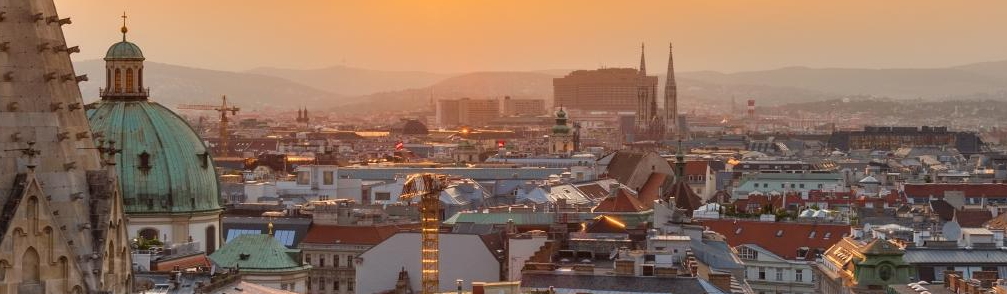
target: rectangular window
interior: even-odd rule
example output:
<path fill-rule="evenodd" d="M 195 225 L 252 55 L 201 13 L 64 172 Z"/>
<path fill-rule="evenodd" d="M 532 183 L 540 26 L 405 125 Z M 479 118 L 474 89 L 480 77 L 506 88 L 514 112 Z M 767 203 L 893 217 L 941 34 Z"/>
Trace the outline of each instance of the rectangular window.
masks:
<path fill-rule="evenodd" d="M 325 290 L 325 278 L 323 277 L 319 277 L 318 282 L 319 287 L 317 288 L 320 290 Z"/>
<path fill-rule="evenodd" d="M 795 269 L 795 281 L 799 282 L 803 282 L 803 270 L 801 269 Z"/>
<path fill-rule="evenodd" d="M 783 279 L 783 269 L 776 269 L 776 281 L 782 281 Z"/>
<path fill-rule="evenodd" d="M 333 180 L 333 171 L 324 171 L 323 174 L 323 184 L 326 185 L 333 185 L 334 181 Z"/>
<path fill-rule="evenodd" d="M 353 280 L 349 280 L 348 282 L 347 280 L 347 291 L 351 291 L 350 292 L 354 291 L 354 282 Z"/>
<path fill-rule="evenodd" d="M 340 266 L 339 261 L 340 263 L 340 256 L 338 255 L 333 255 L 333 267 L 338 267 Z"/>
<path fill-rule="evenodd" d="M 390 197 L 391 193 L 389 192 L 376 192 L 375 195 L 375 200 L 380 201 L 386 201 L 390 200 Z M 516 189 L 515 192 L 517 191 Z"/>
<path fill-rule="evenodd" d="M 319 267 L 325 267 L 325 256 L 320 256 L 319 261 Z"/>
<path fill-rule="evenodd" d="M 334 280 L 332 285 L 333 291 L 338 292 L 340 289 L 339 281 L 338 280 Z"/>
<path fill-rule="evenodd" d="M 305 254 L 305 258 L 304 263 L 309 264 L 311 264 L 311 254 Z"/>
<path fill-rule="evenodd" d="M 307 290 L 311 290 L 312 288 L 312 281 L 311 277 L 308 277 L 306 280 L 306 288 Z"/>
<path fill-rule="evenodd" d="M 348 255 L 347 257 L 346 264 L 348 268 L 353 268 L 353 259 L 354 259 L 353 255 Z"/>
<path fill-rule="evenodd" d="M 803 184 L 799 184 L 799 188 L 803 188 L 801 189 L 805 188 L 805 184 L 801 183 Z"/>
<path fill-rule="evenodd" d="M 297 172 L 297 178 L 296 183 L 299 185 L 309 185 L 310 183 L 310 172 L 308 171 L 299 171 L 301 172 Z"/>
<path fill-rule="evenodd" d="M 758 270 L 758 279 L 761 280 L 766 280 L 766 268 L 764 267 L 759 267 Z"/>

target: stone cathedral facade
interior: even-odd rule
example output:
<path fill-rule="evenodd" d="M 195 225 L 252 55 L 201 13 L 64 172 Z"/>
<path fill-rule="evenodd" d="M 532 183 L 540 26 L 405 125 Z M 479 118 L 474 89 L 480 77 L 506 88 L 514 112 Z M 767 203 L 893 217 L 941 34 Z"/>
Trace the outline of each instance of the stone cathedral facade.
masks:
<path fill-rule="evenodd" d="M 0 294 L 15 293 L 130 293 L 132 283 L 130 249 L 125 230 L 126 226 L 114 170 L 115 146 L 104 141 L 102 133 L 91 133 L 78 84 L 88 78 L 75 74 L 69 55 L 80 51 L 77 47 L 65 42 L 61 26 L 71 24 L 70 19 L 58 15 L 53 0 L 1 0 L 0 5 L 0 210 Z"/>

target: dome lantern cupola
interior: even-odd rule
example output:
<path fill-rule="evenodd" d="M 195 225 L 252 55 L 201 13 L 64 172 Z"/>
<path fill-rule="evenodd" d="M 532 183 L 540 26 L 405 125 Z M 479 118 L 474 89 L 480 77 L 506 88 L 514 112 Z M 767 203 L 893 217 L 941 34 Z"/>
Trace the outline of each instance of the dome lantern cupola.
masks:
<path fill-rule="evenodd" d="M 570 128 L 567 124 L 567 118 L 566 113 L 562 107 L 557 111 L 555 113 L 555 120 L 556 124 L 552 128 L 553 135 L 558 134 L 562 134 L 564 135 L 570 133 Z"/>
<path fill-rule="evenodd" d="M 128 31 L 126 24 L 126 16 L 124 12 L 123 17 L 123 25 L 120 30 L 123 36 L 122 41 L 114 44 L 109 48 L 104 59 L 106 62 L 106 84 L 104 88 L 100 89 L 100 94 L 103 100 L 146 100 L 148 97 L 148 89 L 143 87 L 143 62 L 145 59 L 139 46 L 131 42 L 127 41 L 126 34 Z"/>

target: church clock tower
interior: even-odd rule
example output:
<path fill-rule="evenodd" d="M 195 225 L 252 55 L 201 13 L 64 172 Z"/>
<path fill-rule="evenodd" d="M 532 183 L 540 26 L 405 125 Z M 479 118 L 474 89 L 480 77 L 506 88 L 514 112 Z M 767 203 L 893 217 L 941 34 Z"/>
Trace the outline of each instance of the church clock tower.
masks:
<path fill-rule="evenodd" d="M 556 123 L 552 128 L 552 132 L 549 138 L 550 153 L 555 154 L 564 154 L 568 155 L 574 151 L 574 144 L 573 135 L 570 128 L 567 124 L 567 114 L 561 107 L 555 114 L 556 120 L 555 118 Z"/>

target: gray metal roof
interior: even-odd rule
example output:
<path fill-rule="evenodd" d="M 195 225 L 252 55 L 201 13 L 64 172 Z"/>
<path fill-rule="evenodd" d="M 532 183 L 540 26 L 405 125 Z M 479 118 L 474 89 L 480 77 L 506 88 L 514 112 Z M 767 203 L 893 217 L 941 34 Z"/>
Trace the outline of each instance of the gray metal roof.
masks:
<path fill-rule="evenodd" d="M 594 293 L 667 293 L 680 294 L 725 293 L 713 287 L 713 291 L 707 289 L 698 278 L 664 278 L 624 276 L 581 275 L 549 273 L 523 273 L 521 284 L 522 288 L 545 289 L 552 287 L 558 291 L 563 290 L 581 289 L 590 291 L 574 292 L 579 293 L 589 292 Z M 568 293 L 575 293 L 570 291 L 562 291 Z"/>
<path fill-rule="evenodd" d="M 340 178 L 358 179 L 367 180 L 390 180 L 395 179 L 396 175 L 404 175 L 416 173 L 436 173 L 457 176 L 465 178 L 470 178 L 477 181 L 515 179 L 522 180 L 547 179 L 550 175 L 559 174 L 567 170 L 560 168 L 404 168 L 386 168 L 382 167 L 366 168 L 354 168 L 338 168 L 337 173 Z"/>
<path fill-rule="evenodd" d="M 914 264 L 991 264 L 995 263 L 1000 264 L 1007 264 L 1007 251 L 994 249 L 973 249 L 969 250 L 963 249 L 909 249 L 905 251 L 903 258 L 907 263 Z"/>
<path fill-rule="evenodd" d="M 691 247 L 697 259 L 715 269 L 722 270 L 740 269 L 745 268 L 743 264 L 733 253 L 731 248 L 726 242 L 708 239 L 704 240 L 693 239 L 691 243 Z"/>

